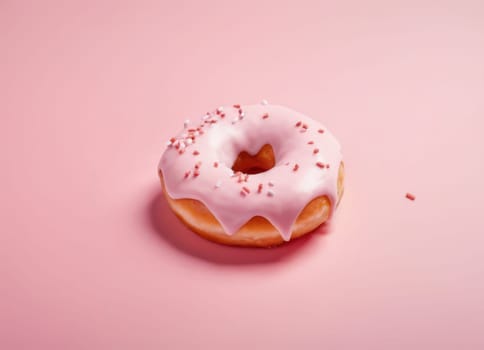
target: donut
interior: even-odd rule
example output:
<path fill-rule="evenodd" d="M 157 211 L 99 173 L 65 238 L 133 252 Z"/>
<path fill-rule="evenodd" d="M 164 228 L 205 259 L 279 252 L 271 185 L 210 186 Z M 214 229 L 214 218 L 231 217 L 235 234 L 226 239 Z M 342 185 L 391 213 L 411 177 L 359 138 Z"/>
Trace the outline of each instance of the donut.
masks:
<path fill-rule="evenodd" d="M 259 104 L 242 106 L 238 104 L 220 107 L 205 114 L 197 121 L 186 120 L 182 131 L 168 141 L 158 166 L 158 173 L 164 195 L 174 214 L 194 232 L 205 238 L 218 243 L 237 246 L 268 247 L 279 245 L 309 233 L 331 218 L 343 194 L 344 168 L 339 143 L 329 130 L 318 122 L 302 114 L 283 106 L 269 104 L 264 101 Z"/>

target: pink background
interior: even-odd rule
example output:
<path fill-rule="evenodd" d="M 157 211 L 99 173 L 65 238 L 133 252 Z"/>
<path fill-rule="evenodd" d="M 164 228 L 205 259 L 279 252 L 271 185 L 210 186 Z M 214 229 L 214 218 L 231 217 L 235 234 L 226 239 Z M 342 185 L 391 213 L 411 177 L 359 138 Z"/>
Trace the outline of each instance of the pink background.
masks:
<path fill-rule="evenodd" d="M 482 349 L 484 345 L 484 226 L 482 218 L 484 191 L 484 6 L 482 1 L 244 1 L 228 5 L 229 1 L 85 2 L 24 1 L 0 1 L 0 348 L 5 349 L 438 349 Z M 256 103 L 262 99 L 291 107 L 324 122 L 341 141 L 347 168 L 346 193 L 333 223 L 309 237 L 278 249 L 260 250 L 229 248 L 203 241 L 178 223 L 162 199 L 155 169 L 167 138 L 180 129 L 182 122 L 221 104 Z M 404 198 L 406 191 L 417 195 L 415 203 Z"/>

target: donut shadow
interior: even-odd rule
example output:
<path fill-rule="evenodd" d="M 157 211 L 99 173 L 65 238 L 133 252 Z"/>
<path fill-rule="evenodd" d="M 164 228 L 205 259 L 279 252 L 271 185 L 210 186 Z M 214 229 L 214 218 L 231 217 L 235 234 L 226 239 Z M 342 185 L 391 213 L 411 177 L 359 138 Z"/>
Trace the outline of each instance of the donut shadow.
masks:
<path fill-rule="evenodd" d="M 160 189 L 149 201 L 147 207 L 148 220 L 154 234 L 164 242 L 168 244 L 173 248 L 180 252 L 195 258 L 222 265 L 243 265 L 276 263 L 286 261 L 308 249 L 316 239 L 326 236 L 331 230 L 331 224 L 324 224 L 312 232 L 286 244 L 271 248 L 258 248 L 227 246 L 209 241 L 192 232 L 174 215 Z"/>

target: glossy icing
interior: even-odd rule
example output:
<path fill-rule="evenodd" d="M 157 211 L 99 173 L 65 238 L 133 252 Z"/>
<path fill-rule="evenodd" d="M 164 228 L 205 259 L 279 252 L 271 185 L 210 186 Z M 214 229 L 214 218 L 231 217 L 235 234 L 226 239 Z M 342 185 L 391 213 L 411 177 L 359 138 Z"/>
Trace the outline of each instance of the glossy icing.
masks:
<path fill-rule="evenodd" d="M 168 142 L 167 147 L 159 163 L 159 168 L 162 172 L 167 193 L 173 199 L 188 198 L 201 200 L 218 220 L 228 235 L 232 235 L 252 217 L 261 216 L 270 221 L 278 230 L 285 241 L 290 240 L 292 227 L 299 214 L 310 201 L 318 196 L 327 195 L 331 202 L 333 212 L 337 197 L 337 185 L 338 169 L 342 158 L 338 141 L 325 127 L 315 120 L 282 106 L 266 104 L 265 100 L 262 104 L 242 106 L 237 105 L 220 107 L 195 121 L 185 121 L 183 130 Z M 264 144 L 270 144 L 274 152 L 276 163 L 273 168 L 258 174 L 234 174 L 231 168 L 239 153 L 246 150 L 249 154 L 256 154 Z"/>

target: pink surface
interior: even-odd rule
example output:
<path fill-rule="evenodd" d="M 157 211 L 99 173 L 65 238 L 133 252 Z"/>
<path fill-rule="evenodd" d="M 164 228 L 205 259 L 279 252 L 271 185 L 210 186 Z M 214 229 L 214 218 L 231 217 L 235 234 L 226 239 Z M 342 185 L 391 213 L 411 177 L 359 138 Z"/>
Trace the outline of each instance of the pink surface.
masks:
<path fill-rule="evenodd" d="M 484 136 L 484 4 L 480 1 L 338 2 L 338 6 L 315 1 L 281 2 L 180 2 L 176 5 L 134 2 L 130 5 L 117 2 L 37 2 L 30 4 L 6 0 L 0 3 L 0 349 L 296 349 L 482 349 L 484 345 L 484 225 L 482 219 Z M 177 131 L 184 120 L 222 104 L 259 102 L 262 98 L 294 108 L 325 123 L 341 142 L 347 171 L 346 193 L 332 224 L 308 238 L 274 250 L 248 250 L 216 246 L 197 237 L 178 224 L 162 199 L 155 169 L 167 137 Z M 406 191 L 417 195 L 413 202 L 405 198 Z"/>

